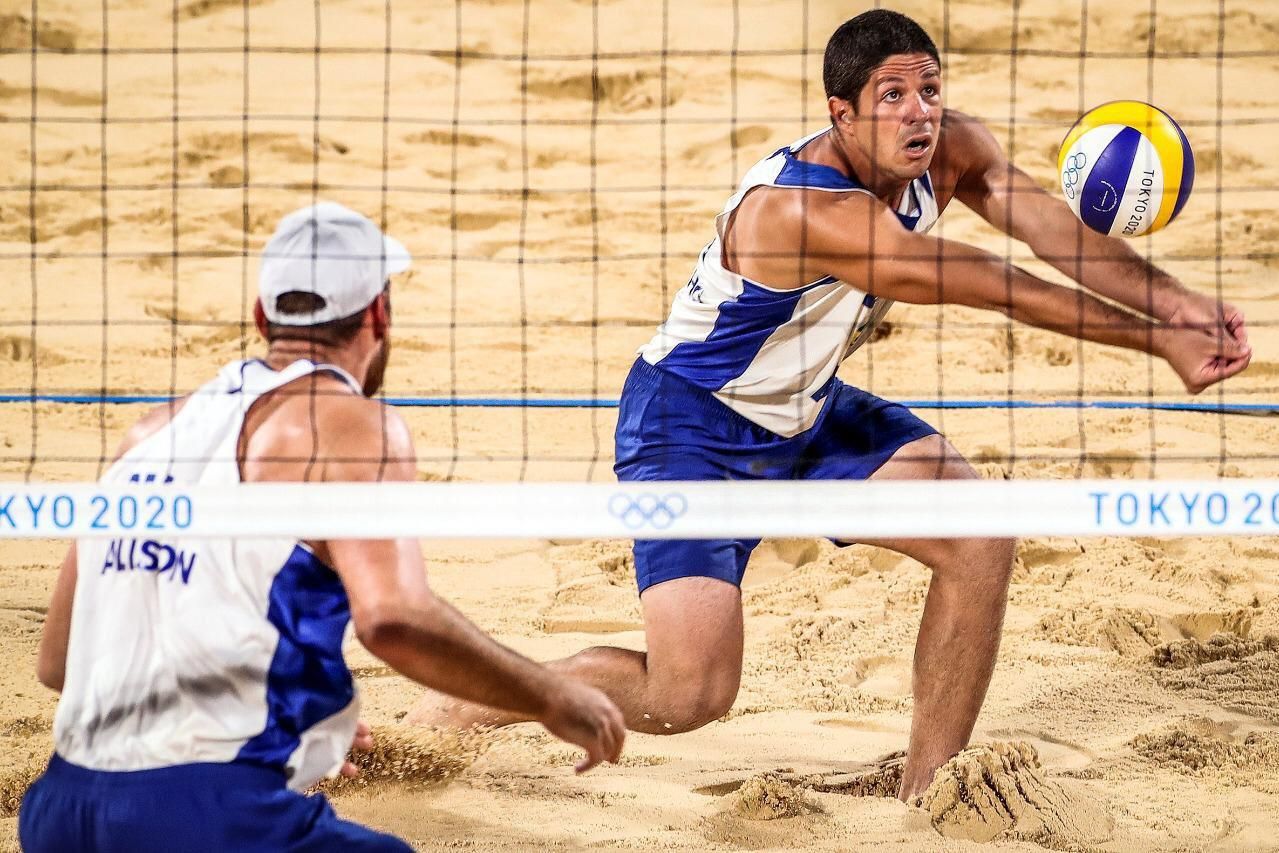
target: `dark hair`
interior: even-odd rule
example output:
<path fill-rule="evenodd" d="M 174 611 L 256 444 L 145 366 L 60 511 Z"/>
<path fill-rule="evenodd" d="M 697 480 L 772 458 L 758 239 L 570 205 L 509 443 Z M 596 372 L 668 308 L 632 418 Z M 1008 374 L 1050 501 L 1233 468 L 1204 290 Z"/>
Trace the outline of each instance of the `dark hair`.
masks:
<path fill-rule="evenodd" d="M 858 96 L 873 72 L 884 60 L 893 55 L 919 53 L 926 53 L 941 65 L 935 43 L 923 28 L 912 19 L 900 13 L 884 9 L 875 9 L 863 13 L 847 21 L 838 28 L 828 42 L 824 52 L 823 81 L 827 96 L 840 97 L 856 106 Z"/>
<path fill-rule="evenodd" d="M 334 346 L 341 346 L 353 340 L 363 324 L 366 307 L 351 315 L 319 324 L 301 326 L 267 323 L 267 341 L 287 339 L 307 341 Z M 276 299 L 275 310 L 281 314 L 309 314 L 323 309 L 327 303 L 320 294 L 304 291 L 290 291 L 279 295 Z"/>

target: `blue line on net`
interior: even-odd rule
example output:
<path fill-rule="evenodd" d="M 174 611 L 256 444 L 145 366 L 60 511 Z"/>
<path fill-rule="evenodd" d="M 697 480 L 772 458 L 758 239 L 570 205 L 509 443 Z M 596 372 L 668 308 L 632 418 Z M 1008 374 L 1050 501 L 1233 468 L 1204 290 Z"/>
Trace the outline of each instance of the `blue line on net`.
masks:
<path fill-rule="evenodd" d="M 1279 402 L 1261 403 L 1238 403 L 1131 400 L 1057 400 L 1043 401 L 1012 399 L 958 399 L 928 400 L 898 400 L 909 408 L 930 410 L 999 409 L 1109 409 L 1262 414 L 1279 413 Z M 453 407 L 476 408 L 580 408 L 585 409 L 616 408 L 619 400 L 607 398 L 557 398 L 409 396 L 382 398 L 384 402 L 394 406 L 440 408 Z M 130 394 L 112 395 L 90 394 L 14 394 L 0 394 L 0 403 L 129 404 L 158 404 L 173 399 L 167 395 Z"/>

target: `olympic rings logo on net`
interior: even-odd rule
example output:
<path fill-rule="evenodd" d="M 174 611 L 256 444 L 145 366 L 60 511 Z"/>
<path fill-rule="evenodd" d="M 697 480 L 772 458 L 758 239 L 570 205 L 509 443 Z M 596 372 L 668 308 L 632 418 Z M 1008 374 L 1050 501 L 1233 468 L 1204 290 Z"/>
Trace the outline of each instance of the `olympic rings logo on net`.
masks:
<path fill-rule="evenodd" d="M 609 512 L 629 528 L 635 530 L 648 526 L 659 530 L 666 529 L 687 511 L 688 503 L 685 497 L 677 493 L 660 496 L 649 492 L 635 496 L 623 493 L 616 493 L 610 499 L 608 505 Z"/>
<path fill-rule="evenodd" d="M 1080 183 L 1082 170 L 1087 163 L 1087 155 L 1082 152 L 1078 152 L 1067 158 L 1065 167 L 1061 176 L 1063 191 L 1068 198 L 1074 199 L 1076 194 L 1076 186 Z"/>

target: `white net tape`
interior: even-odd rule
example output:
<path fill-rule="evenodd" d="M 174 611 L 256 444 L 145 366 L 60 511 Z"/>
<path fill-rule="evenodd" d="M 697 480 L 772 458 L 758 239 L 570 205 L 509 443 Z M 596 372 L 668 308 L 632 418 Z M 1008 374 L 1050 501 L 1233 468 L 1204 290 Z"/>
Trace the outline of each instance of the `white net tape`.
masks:
<path fill-rule="evenodd" d="M 846 541 L 897 537 L 1153 535 L 1157 536 L 1279 534 L 1279 480 L 1212 481 L 1092 480 L 1051 481 L 733 482 L 661 482 L 620 484 L 292 483 L 186 488 L 171 485 L 106 487 L 84 484 L 5 484 L 0 490 L 0 538 L 126 537 L 293 537 L 305 539 L 382 538 L 750 538 L 774 536 L 824 536 Z"/>

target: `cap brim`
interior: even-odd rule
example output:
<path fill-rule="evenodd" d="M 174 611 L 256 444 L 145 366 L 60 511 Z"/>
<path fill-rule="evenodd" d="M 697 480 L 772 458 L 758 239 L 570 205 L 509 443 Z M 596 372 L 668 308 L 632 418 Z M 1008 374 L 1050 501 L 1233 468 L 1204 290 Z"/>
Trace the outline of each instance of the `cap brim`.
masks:
<path fill-rule="evenodd" d="M 394 238 L 383 234 L 383 244 L 385 256 L 386 275 L 393 275 L 406 271 L 411 266 L 411 257 L 405 246 Z"/>

